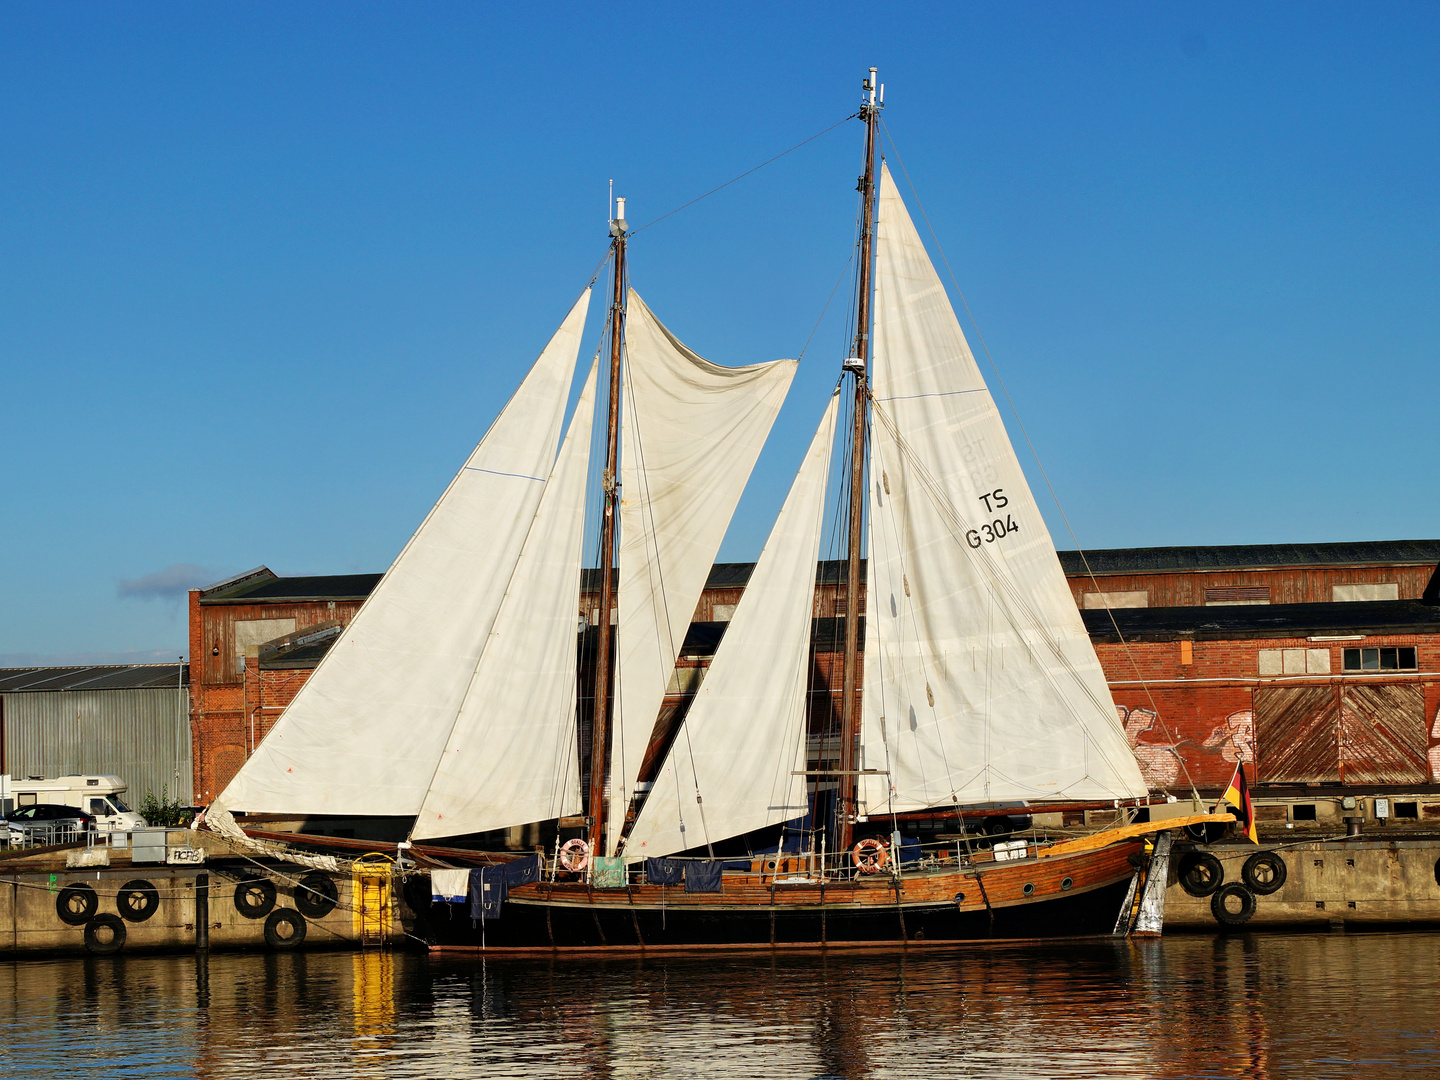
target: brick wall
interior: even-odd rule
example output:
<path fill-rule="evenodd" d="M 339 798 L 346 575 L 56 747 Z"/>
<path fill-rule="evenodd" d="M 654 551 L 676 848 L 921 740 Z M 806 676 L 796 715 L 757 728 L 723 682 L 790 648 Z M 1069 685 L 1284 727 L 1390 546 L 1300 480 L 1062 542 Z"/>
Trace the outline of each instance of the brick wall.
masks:
<path fill-rule="evenodd" d="M 309 670 L 261 671 L 253 660 L 241 668 L 236 664 L 235 623 L 262 620 L 294 620 L 297 632 L 332 620 L 347 624 L 361 605 L 359 601 L 327 601 L 256 604 L 201 604 L 199 591 L 189 593 L 192 754 L 195 801 L 202 804 L 216 797 L 230 781 L 309 675 Z"/>

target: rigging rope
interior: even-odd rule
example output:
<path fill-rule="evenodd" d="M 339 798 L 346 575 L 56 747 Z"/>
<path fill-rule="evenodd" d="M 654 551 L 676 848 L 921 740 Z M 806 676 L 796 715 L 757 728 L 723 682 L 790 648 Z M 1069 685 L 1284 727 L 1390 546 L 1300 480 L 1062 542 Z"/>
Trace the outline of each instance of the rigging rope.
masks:
<path fill-rule="evenodd" d="M 857 117 L 859 113 L 852 113 L 836 123 L 764 161 L 718 186 L 633 230 L 628 234 L 632 237 L 658 223 L 703 200 L 815 140 Z"/>
<path fill-rule="evenodd" d="M 905 166 L 897 145 L 881 117 L 881 126 L 900 167 L 946 270 L 956 294 L 960 299 L 1012 414 L 1080 557 L 1090 580 L 1103 595 L 1084 549 L 1080 544 L 1052 483 L 1004 382 L 974 315 L 957 280 Z M 1119 627 L 1113 611 L 1106 600 L 1105 611 L 1151 706 L 1151 710 L 1172 746 L 1176 743 L 1161 713 L 1128 642 Z M 1189 784 L 1193 799 L 1199 801 L 1198 791 L 1184 759 L 1177 753 L 1173 753 Z"/>

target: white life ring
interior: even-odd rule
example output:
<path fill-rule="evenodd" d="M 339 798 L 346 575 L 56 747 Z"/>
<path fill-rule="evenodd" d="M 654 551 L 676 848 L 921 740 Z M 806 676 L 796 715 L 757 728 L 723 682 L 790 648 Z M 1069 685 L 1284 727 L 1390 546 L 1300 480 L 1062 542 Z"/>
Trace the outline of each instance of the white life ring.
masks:
<path fill-rule="evenodd" d="M 890 856 L 888 845 L 876 838 L 867 838 L 858 842 L 852 850 L 852 857 L 858 869 L 864 874 L 876 873 L 888 864 Z"/>
<path fill-rule="evenodd" d="M 587 842 L 579 838 L 574 838 L 564 842 L 559 851 L 559 861 L 562 867 L 569 871 L 582 871 L 588 866 L 590 859 L 590 850 Z"/>

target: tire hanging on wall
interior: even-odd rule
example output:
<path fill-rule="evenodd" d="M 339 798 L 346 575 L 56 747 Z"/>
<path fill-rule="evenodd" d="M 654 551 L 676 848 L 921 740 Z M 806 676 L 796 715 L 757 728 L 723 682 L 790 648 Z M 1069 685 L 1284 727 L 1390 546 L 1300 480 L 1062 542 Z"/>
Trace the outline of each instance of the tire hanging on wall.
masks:
<path fill-rule="evenodd" d="M 1243 865 L 1241 876 L 1246 886 L 1256 895 L 1270 895 L 1282 888 L 1288 876 L 1287 868 L 1283 858 L 1273 851 L 1265 851 L 1252 854 Z"/>
<path fill-rule="evenodd" d="M 1207 852 L 1189 852 L 1181 858 L 1178 868 L 1178 878 L 1184 890 L 1192 896 L 1202 897 L 1213 894 L 1224 882 L 1224 869 L 1218 858 Z"/>
<path fill-rule="evenodd" d="M 1216 920 L 1227 926 L 1239 926 L 1248 921 L 1253 915 L 1256 909 L 1256 900 L 1254 894 L 1241 883 L 1233 882 L 1217 888 L 1211 899 L 1211 910 Z M 1238 898 L 1241 902 L 1240 910 L 1232 912 L 1225 902 L 1231 898 Z"/>
<path fill-rule="evenodd" d="M 116 904 L 119 914 L 127 921 L 135 923 L 143 922 L 150 918 L 158 908 L 160 899 L 158 889 L 149 881 L 142 879 L 135 879 L 124 883 L 116 897 Z"/>
<path fill-rule="evenodd" d="M 61 921 L 68 925 L 77 926 L 86 924 L 94 915 L 98 907 L 98 896 L 91 886 L 82 882 L 68 884 L 61 889 L 56 899 L 56 912 Z"/>
<path fill-rule="evenodd" d="M 254 919 L 263 917 L 273 909 L 276 900 L 277 892 L 274 882 L 270 878 L 257 875 L 250 875 L 236 884 L 234 895 L 234 907 L 244 917 Z"/>
<path fill-rule="evenodd" d="M 307 929 L 306 920 L 297 911 L 287 908 L 279 908 L 271 913 L 265 922 L 264 935 L 266 942 L 272 949 L 283 950 L 295 948 L 304 941 Z"/>
<path fill-rule="evenodd" d="M 306 918 L 317 919 L 325 917 L 338 905 L 338 889 L 333 879 L 328 875 L 319 871 L 311 871 L 298 880 L 292 891 L 296 907 Z"/>
<path fill-rule="evenodd" d="M 95 955 L 110 955 L 119 952 L 125 945 L 127 932 L 124 922 L 116 915 L 104 913 L 94 917 L 85 924 L 84 935 L 84 944 L 87 951 Z"/>

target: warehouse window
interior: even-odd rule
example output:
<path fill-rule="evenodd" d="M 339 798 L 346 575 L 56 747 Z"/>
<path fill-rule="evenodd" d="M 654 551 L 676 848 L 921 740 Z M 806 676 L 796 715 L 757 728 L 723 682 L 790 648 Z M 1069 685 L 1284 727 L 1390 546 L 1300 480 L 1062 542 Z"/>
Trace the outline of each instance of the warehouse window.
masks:
<path fill-rule="evenodd" d="M 1148 590 L 1132 590 L 1131 591 L 1095 592 L 1086 592 L 1082 594 L 1081 607 L 1088 610 L 1128 608 L 1148 608 Z"/>
<path fill-rule="evenodd" d="M 1393 648 L 1348 648 L 1343 651 L 1343 670 L 1347 672 L 1409 670 L 1417 670 L 1417 651 L 1415 647 L 1395 647 Z"/>
<path fill-rule="evenodd" d="M 1305 674 L 1330 674 L 1330 651 L 1326 649 L 1310 649 L 1292 648 L 1290 649 L 1262 649 L 1258 651 L 1258 669 L 1260 675 Z"/>
<path fill-rule="evenodd" d="M 1399 599 L 1397 583 L 1369 583 L 1365 584 L 1348 584 L 1332 586 L 1332 602 L 1386 601 Z"/>

